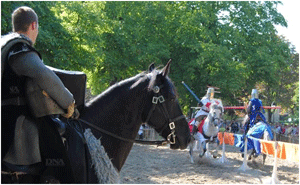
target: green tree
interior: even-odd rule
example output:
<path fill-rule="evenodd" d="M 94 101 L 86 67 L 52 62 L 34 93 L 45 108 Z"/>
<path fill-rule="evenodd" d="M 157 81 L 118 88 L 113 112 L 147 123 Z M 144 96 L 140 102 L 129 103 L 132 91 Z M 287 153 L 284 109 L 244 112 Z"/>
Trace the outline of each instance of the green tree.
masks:
<path fill-rule="evenodd" d="M 200 98 L 205 94 L 208 85 L 219 87 L 221 93 L 215 96 L 221 98 L 225 105 L 241 105 L 248 100 L 252 88 L 260 88 L 264 105 L 268 105 L 275 101 L 279 105 L 293 109 L 298 110 L 293 89 L 299 87 L 295 80 L 298 74 L 297 55 L 289 43 L 277 35 L 275 25 L 287 26 L 285 19 L 277 10 L 276 6 L 282 2 L 272 1 L 257 2 L 233 1 L 170 1 L 166 2 L 158 1 L 86 1 L 50 1 L 16 2 L 2 1 L 1 21 L 2 25 L 1 30 L 3 35 L 11 31 L 10 14 L 17 6 L 26 5 L 31 7 L 39 14 L 40 32 L 36 47 L 41 52 L 46 64 L 63 69 L 84 71 L 88 76 L 88 86 L 94 94 L 98 94 L 114 83 L 147 69 L 151 62 L 155 62 L 157 66 L 164 65 L 171 57 L 173 62 L 170 75 L 178 91 L 180 101 L 186 113 L 190 106 L 196 106 L 196 101 L 180 82 L 184 80 Z"/>

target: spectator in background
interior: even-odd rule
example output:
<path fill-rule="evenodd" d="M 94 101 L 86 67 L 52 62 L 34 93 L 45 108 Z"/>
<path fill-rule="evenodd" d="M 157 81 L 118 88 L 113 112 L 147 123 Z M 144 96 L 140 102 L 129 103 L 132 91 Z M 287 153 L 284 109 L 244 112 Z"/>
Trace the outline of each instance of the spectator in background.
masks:
<path fill-rule="evenodd" d="M 231 128 L 231 132 L 236 133 L 239 131 L 239 126 L 237 122 L 232 122 L 230 126 Z"/>
<path fill-rule="evenodd" d="M 281 134 L 285 134 L 286 129 L 286 125 L 284 124 L 282 125 Z"/>
<path fill-rule="evenodd" d="M 292 135 L 298 135 L 299 133 L 299 129 L 297 125 L 295 123 L 293 126 Z"/>
<path fill-rule="evenodd" d="M 277 134 L 281 134 L 281 127 L 279 123 L 277 123 L 276 132 Z"/>
<path fill-rule="evenodd" d="M 270 126 L 271 130 L 275 130 L 275 123 L 273 124 L 274 123 L 270 123 Z"/>
<path fill-rule="evenodd" d="M 285 135 L 291 135 L 293 130 L 293 125 L 287 125 L 286 128 Z"/>

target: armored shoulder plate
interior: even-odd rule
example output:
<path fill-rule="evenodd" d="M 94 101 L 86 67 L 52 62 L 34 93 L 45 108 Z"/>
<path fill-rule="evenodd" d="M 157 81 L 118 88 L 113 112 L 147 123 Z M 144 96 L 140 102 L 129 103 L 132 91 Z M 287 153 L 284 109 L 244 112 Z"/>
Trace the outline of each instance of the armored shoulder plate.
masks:
<path fill-rule="evenodd" d="M 23 43 L 27 45 L 31 46 L 32 42 L 29 39 L 22 35 L 17 33 L 12 33 L 1 37 L 1 79 L 2 77 L 5 65 L 7 61 L 5 60 L 7 60 L 10 49 L 16 44 L 19 43 Z"/>

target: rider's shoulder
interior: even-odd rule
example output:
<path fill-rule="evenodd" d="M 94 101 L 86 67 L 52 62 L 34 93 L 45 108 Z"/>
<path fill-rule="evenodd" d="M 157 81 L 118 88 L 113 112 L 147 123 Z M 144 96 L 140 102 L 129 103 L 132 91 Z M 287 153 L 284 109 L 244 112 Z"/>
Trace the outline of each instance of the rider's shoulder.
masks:
<path fill-rule="evenodd" d="M 9 34 L 1 36 L 1 49 L 9 53 L 7 55 L 8 58 L 6 59 L 8 59 L 13 56 L 24 52 L 26 53 L 26 52 L 34 50 L 32 46 L 32 43 L 30 39 L 24 35 L 23 34 L 15 33 L 9 33 Z"/>
<path fill-rule="evenodd" d="M 13 44 L 18 43 L 20 42 L 25 43 L 31 46 L 33 44 L 32 42 L 26 35 L 13 32 L 14 33 L 10 33 L 5 35 L 1 35 L 1 48 L 2 48 L 7 45 L 10 44 L 15 45 Z"/>
<path fill-rule="evenodd" d="M 27 44 L 23 43 L 16 43 L 10 50 L 9 54 L 8 55 L 8 59 L 10 59 L 10 58 L 19 54 L 24 54 L 28 52 L 33 51 Z"/>

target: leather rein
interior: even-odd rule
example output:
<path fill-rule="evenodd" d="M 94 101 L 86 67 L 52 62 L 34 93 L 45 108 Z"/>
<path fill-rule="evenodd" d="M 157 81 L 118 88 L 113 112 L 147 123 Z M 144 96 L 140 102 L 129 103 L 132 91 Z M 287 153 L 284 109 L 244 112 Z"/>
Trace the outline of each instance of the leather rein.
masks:
<path fill-rule="evenodd" d="M 170 119 L 166 106 L 166 105 L 162 103 L 165 102 L 164 96 L 160 95 L 160 88 L 164 86 L 162 84 L 159 88 L 159 86 L 155 86 L 153 89 L 154 93 L 159 96 L 153 96 L 152 101 L 153 104 L 147 117 L 146 122 L 147 123 L 151 117 L 152 114 L 159 102 L 161 104 L 163 108 L 158 107 L 160 108 L 169 124 L 165 124 L 159 133 L 160 134 L 169 126 L 171 133 L 167 136 L 167 140 L 161 141 L 162 140 L 156 141 L 149 141 L 133 139 L 130 139 L 122 137 L 103 129 L 93 124 L 81 119 L 78 119 L 78 120 L 95 129 L 103 133 L 111 136 L 120 140 L 133 143 L 136 143 L 148 145 L 154 145 L 161 146 L 165 145 L 169 143 L 171 144 L 175 144 L 175 137 L 176 139 L 175 130 L 175 122 L 181 119 L 185 119 L 185 117 L 182 113 L 182 115 L 172 119 Z"/>

